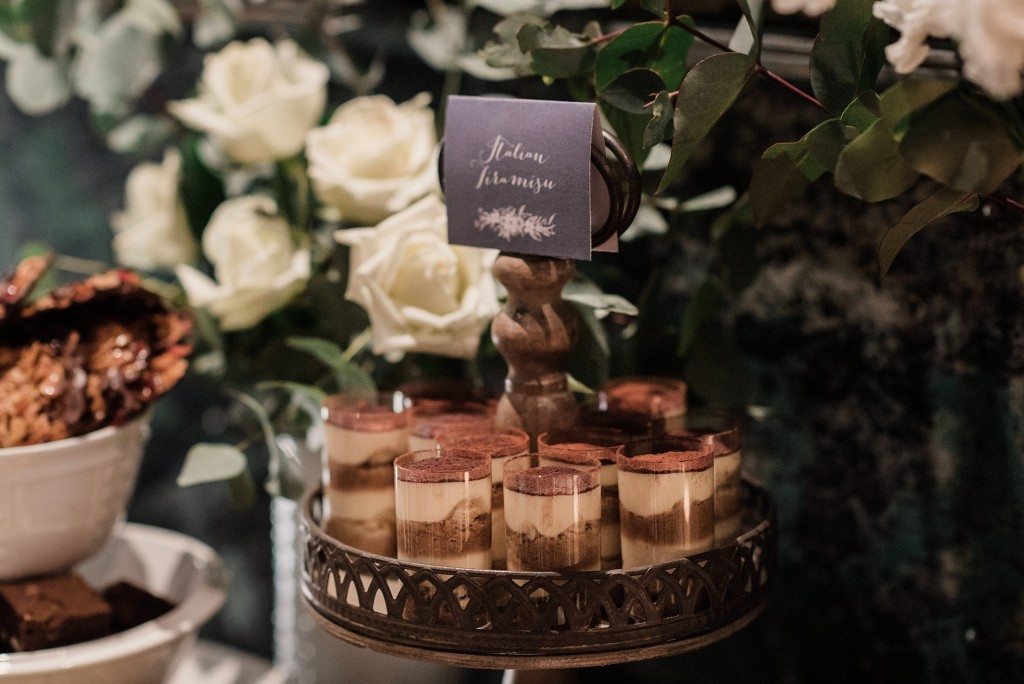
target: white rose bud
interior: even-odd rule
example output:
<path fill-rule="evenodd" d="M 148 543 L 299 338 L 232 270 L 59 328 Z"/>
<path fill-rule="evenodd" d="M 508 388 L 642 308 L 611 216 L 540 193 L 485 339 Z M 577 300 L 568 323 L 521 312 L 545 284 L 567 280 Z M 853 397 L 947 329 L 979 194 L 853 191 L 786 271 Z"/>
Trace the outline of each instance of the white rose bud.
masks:
<path fill-rule="evenodd" d="M 351 246 L 347 298 L 362 305 L 371 319 L 373 352 L 395 358 L 410 350 L 458 358 L 472 358 L 476 353 L 482 331 L 498 310 L 496 287 L 491 271 L 497 251 L 448 244 L 445 206 L 436 195 L 430 195 L 372 228 L 341 230 L 334 233 L 338 242 Z"/>
<path fill-rule="evenodd" d="M 191 266 L 178 266 L 177 275 L 192 306 L 206 309 L 219 320 L 221 327 L 228 332 L 254 326 L 269 314 L 288 303 L 303 290 L 310 275 L 310 251 L 304 248 L 294 248 L 288 222 L 277 213 L 276 202 L 265 196 L 250 195 L 227 200 L 215 210 L 203 234 L 202 245 L 204 254 L 214 267 L 215 281 Z"/>
<path fill-rule="evenodd" d="M 327 67 L 303 53 L 292 41 L 285 40 L 274 46 L 259 38 L 244 42 L 232 42 L 218 52 L 206 56 L 197 98 L 169 103 L 169 110 L 185 124 L 206 134 L 232 161 L 242 164 L 266 163 L 292 156 L 301 151 L 307 132 L 318 122 L 326 104 L 326 86 L 329 75 Z"/>
<path fill-rule="evenodd" d="M 376 223 L 401 210 L 438 187 L 435 158 L 436 138 L 433 113 L 429 106 L 430 96 L 424 93 L 398 106 L 387 96 L 367 96 L 352 99 L 337 109 L 326 126 L 312 130 L 307 136 L 306 153 L 309 163 L 309 174 L 318 197 L 322 203 L 337 210 L 344 220 L 368 224 Z"/>
<path fill-rule="evenodd" d="M 125 192 L 125 209 L 111 216 L 111 224 L 114 230 L 113 247 L 118 262 L 126 266 L 143 270 L 172 269 L 180 264 L 193 261 L 197 255 L 197 246 L 191 233 L 179 192 L 181 173 L 181 158 L 177 150 L 167 149 L 161 164 L 150 162 L 139 164 L 128 175 Z"/>

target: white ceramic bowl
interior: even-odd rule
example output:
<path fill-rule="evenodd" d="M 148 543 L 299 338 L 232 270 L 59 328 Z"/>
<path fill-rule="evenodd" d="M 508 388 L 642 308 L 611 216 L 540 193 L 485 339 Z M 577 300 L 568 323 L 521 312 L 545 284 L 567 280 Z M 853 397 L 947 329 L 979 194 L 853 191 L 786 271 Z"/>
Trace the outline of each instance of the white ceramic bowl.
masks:
<path fill-rule="evenodd" d="M 76 569 L 93 587 L 102 588 L 120 580 L 126 580 L 177 604 L 173 610 L 157 619 L 115 635 L 76 645 L 27 653 L 0 655 L 0 684 L 146 684 L 164 681 L 184 654 L 194 645 L 199 628 L 219 610 L 225 601 L 226 574 L 218 555 L 208 546 L 181 534 L 148 526 L 125 524 L 118 526 L 108 544 L 97 555 Z"/>
<path fill-rule="evenodd" d="M 108 539 L 114 524 L 123 513 L 133 489 L 142 453 L 149 436 L 149 416 L 145 415 L 121 426 L 104 428 L 82 436 L 36 445 L 0 449 L 0 582 L 60 571 L 84 560 L 101 548 Z"/>

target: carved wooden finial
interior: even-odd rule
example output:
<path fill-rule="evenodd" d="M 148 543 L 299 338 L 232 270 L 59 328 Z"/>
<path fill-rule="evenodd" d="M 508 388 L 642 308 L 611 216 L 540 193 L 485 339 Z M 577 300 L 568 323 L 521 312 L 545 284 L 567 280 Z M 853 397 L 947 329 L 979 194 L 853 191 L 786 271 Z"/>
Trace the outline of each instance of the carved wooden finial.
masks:
<path fill-rule="evenodd" d="M 572 261 L 547 257 L 501 253 L 493 268 L 494 275 L 508 290 L 508 302 L 492 323 L 492 338 L 509 366 L 505 393 L 499 404 L 496 420 L 499 427 L 516 427 L 526 430 L 533 440 L 545 431 L 570 428 L 578 424 L 580 417 L 578 405 L 569 389 L 565 370 L 568 357 L 576 345 L 578 333 L 578 317 L 572 306 L 561 298 L 561 291 L 573 275 L 575 267 Z"/>

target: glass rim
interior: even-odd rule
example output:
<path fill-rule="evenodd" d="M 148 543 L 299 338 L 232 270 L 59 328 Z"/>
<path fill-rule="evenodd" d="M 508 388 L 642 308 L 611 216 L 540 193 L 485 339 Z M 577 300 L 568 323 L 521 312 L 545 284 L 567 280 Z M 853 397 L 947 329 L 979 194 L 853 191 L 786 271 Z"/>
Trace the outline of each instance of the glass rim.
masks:
<path fill-rule="evenodd" d="M 437 438 L 439 430 L 450 428 L 458 430 L 464 427 L 477 427 L 484 428 L 493 424 L 493 417 L 486 412 L 457 411 L 426 414 L 419 414 L 414 408 L 415 416 L 413 423 L 412 434 L 418 437 L 427 438 Z"/>
<path fill-rule="evenodd" d="M 465 448 L 484 452 L 497 459 L 521 455 L 525 451 L 529 451 L 530 446 L 529 435 L 524 431 L 514 428 L 501 428 L 493 426 L 489 428 L 470 428 L 446 430 L 436 435 L 438 445 L 447 448 Z"/>
<path fill-rule="evenodd" d="M 341 428 L 365 431 L 381 431 L 404 428 L 410 425 L 413 413 L 411 402 L 407 399 L 397 396 L 392 393 L 362 392 L 344 392 L 325 396 L 321 406 L 321 417 L 325 423 Z"/>
<path fill-rule="evenodd" d="M 664 376 L 625 376 L 609 380 L 598 393 L 597 400 L 599 406 L 605 410 L 616 408 L 649 413 L 656 416 L 663 416 L 669 413 L 686 412 L 687 405 L 688 385 L 681 379 Z M 636 386 L 634 390 L 618 397 L 615 392 L 628 389 L 631 385 Z M 645 384 L 648 391 L 642 391 Z"/>
<path fill-rule="evenodd" d="M 632 456 L 624 456 L 619 459 L 617 469 L 621 472 L 627 472 L 641 474 L 660 474 L 703 471 L 712 467 L 714 462 L 712 453 L 706 449 L 698 451 L 668 451 L 656 453 L 649 453 Z"/>
<path fill-rule="evenodd" d="M 490 479 L 492 472 L 490 457 L 485 453 L 468 449 L 446 449 L 437 448 L 406 452 L 394 459 L 395 482 L 418 483 L 464 482 Z M 431 468 L 417 468 L 412 464 L 435 461 Z"/>
<path fill-rule="evenodd" d="M 724 456 L 740 450 L 742 436 L 739 418 L 725 412 L 702 410 L 686 416 L 686 424 L 684 428 L 673 432 L 674 434 L 695 436 L 709 443 L 715 456 Z"/>

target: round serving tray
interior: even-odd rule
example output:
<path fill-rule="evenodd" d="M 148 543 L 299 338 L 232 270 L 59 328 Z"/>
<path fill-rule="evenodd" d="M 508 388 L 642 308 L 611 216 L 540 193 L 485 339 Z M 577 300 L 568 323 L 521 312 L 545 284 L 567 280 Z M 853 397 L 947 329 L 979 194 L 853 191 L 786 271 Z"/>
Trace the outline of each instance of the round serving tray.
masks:
<path fill-rule="evenodd" d="M 774 578 L 776 541 L 775 509 L 765 489 L 745 477 L 745 530 L 735 541 L 702 554 L 642 569 L 571 573 L 549 573 L 439 568 L 366 553 L 330 538 L 320 526 L 320 491 L 311 493 L 303 504 L 303 598 L 322 627 L 338 638 L 385 653 L 457 666 L 498 669 L 540 669 L 594 666 L 666 656 L 700 648 L 728 636 L 750 623 L 765 607 Z"/>

